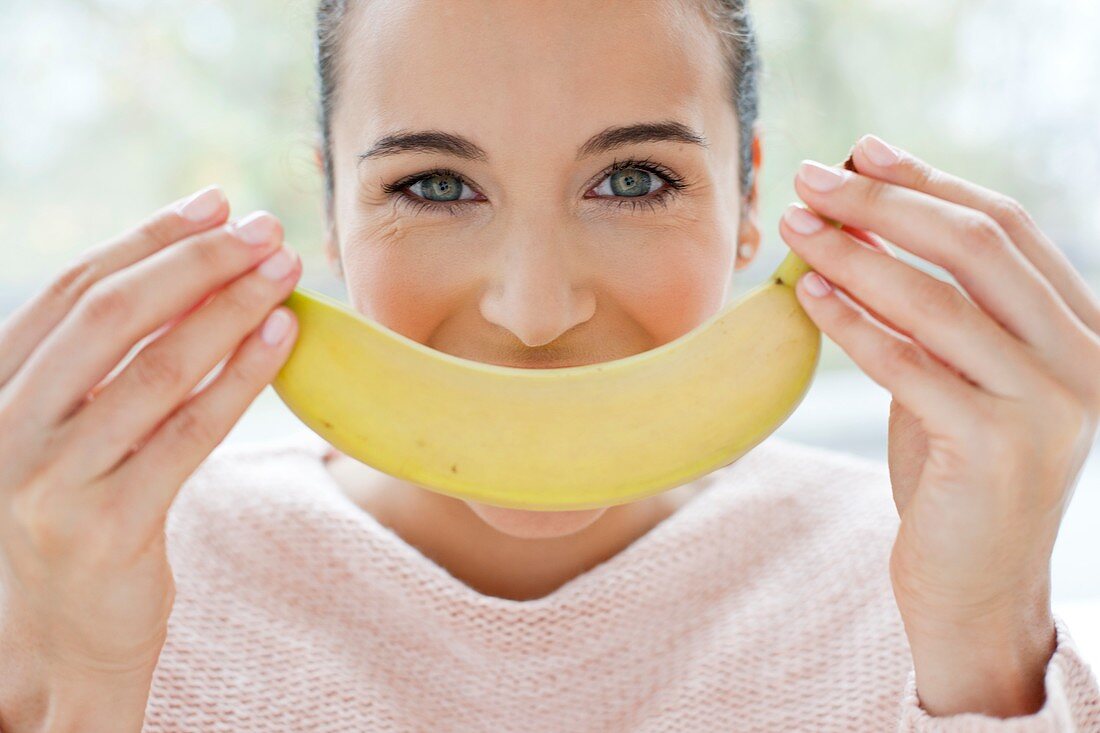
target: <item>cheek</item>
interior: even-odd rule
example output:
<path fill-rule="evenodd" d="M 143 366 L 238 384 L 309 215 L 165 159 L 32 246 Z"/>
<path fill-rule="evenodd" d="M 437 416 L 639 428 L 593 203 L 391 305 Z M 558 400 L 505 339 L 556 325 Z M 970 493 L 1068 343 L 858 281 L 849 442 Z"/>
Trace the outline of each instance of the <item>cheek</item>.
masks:
<path fill-rule="evenodd" d="M 643 226 L 609 228 L 604 241 L 601 268 L 611 274 L 607 280 L 621 306 L 662 344 L 689 331 L 722 308 L 729 286 L 735 253 L 732 236 L 728 231 L 729 224 L 719 217 L 681 215 Z"/>
<path fill-rule="evenodd" d="M 350 300 L 357 310 L 401 333 L 421 341 L 428 337 L 440 319 L 446 316 L 461 288 L 466 273 L 477 268 L 480 257 L 474 247 L 473 237 L 457 233 L 453 226 L 445 229 L 438 224 L 427 220 L 417 221 L 394 212 L 382 212 L 363 219 L 345 233 L 343 245 L 344 268 Z"/>

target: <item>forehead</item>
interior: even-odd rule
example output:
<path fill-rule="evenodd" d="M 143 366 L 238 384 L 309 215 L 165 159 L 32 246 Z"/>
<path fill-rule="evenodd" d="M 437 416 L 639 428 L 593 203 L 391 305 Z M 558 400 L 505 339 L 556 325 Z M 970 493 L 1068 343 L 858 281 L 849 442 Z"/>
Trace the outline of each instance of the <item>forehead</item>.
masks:
<path fill-rule="evenodd" d="M 716 127 L 736 125 L 724 82 L 725 71 L 718 36 L 694 0 L 400 0 L 372 0 L 355 5 L 345 23 L 335 127 L 346 129 L 357 145 L 398 129 L 437 128 L 469 135 L 490 153 L 518 143 L 566 149 L 571 155 L 579 142 L 603 127 L 630 122 L 676 119 L 700 131 L 717 144 L 723 137 Z"/>

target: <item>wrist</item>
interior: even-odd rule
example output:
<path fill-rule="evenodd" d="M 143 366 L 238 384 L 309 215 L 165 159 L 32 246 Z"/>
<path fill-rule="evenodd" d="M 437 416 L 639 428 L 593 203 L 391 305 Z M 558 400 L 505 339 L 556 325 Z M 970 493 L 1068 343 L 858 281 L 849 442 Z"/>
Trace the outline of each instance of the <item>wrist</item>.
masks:
<path fill-rule="evenodd" d="M 0 699 L 0 730 L 4 733 L 103 733 L 141 733 L 154 670 L 116 675 L 92 676 L 54 670 L 47 675 L 22 675 L 16 666 L 13 676 L 11 668 L 5 669 Z"/>
<path fill-rule="evenodd" d="M 125 669 L 92 669 L 65 662 L 48 653 L 41 629 L 15 625 L 14 614 L 0 603 L 0 615 L 6 618 L 0 627 L 0 732 L 5 733 L 95 733 L 99 731 L 117 733 L 140 733 L 159 653 L 141 663 Z"/>
<path fill-rule="evenodd" d="M 906 621 L 921 706 L 932 716 L 942 716 L 973 712 L 1004 718 L 1034 714 L 1045 704 L 1045 674 L 1057 643 L 1053 616 L 1048 609 L 1046 614 L 1028 614 L 1008 622 L 990 619 L 983 623 L 958 623 Z"/>
<path fill-rule="evenodd" d="M 961 599 L 946 593 L 922 593 L 917 597 L 911 593 L 901 593 L 895 580 L 894 589 L 895 600 L 909 635 L 954 642 L 961 638 L 973 638 L 993 647 L 1021 631 L 1032 634 L 1054 628 L 1051 607 L 1051 581 L 1048 573 L 1036 573 L 1025 582 L 995 594 L 991 592 L 983 596 L 981 600 Z"/>

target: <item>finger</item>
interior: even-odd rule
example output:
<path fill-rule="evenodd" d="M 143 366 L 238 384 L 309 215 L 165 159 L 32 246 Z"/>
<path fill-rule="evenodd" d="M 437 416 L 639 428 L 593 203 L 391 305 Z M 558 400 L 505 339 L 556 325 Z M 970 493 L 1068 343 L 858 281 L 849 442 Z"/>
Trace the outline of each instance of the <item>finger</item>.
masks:
<path fill-rule="evenodd" d="M 924 161 L 885 142 L 873 135 L 864 135 L 856 145 L 853 156 L 859 172 L 872 177 L 916 190 L 986 213 L 999 223 L 1023 254 L 1053 287 L 1086 327 L 1100 335 L 1100 299 L 1060 249 L 1041 230 L 1027 211 L 1013 198 L 934 168 Z"/>
<path fill-rule="evenodd" d="M 989 215 L 922 192 L 805 160 L 794 184 L 799 195 L 817 214 L 864 229 L 872 230 L 914 254 L 946 269 L 977 303 L 1015 336 L 1053 357 L 1069 358 L 1068 350 L 1079 348 L 1083 337 L 1078 320 L 1060 296 L 1011 241 L 1001 227 Z M 820 185 L 831 181 L 836 186 L 828 191 L 815 190 L 810 184 Z"/>
<path fill-rule="evenodd" d="M 60 322 L 89 287 L 100 279 L 132 264 L 186 237 L 223 223 L 230 211 L 224 194 L 216 184 L 204 188 L 185 198 L 164 206 L 140 224 L 116 238 L 86 250 L 62 269 L 47 285 L 19 307 L 0 326 L 0 387 L 8 381 L 50 331 Z"/>
<path fill-rule="evenodd" d="M 825 219 L 826 221 L 857 240 L 868 245 L 873 249 L 882 252 L 897 260 L 898 256 L 890 246 L 872 233 L 843 223 Z M 899 325 L 890 321 L 881 314 L 875 315 L 893 330 L 909 336 Z M 855 171 L 850 154 L 842 165 L 846 170 Z M 856 301 L 861 307 L 866 307 L 857 297 L 849 294 L 849 297 Z"/>
<path fill-rule="evenodd" d="M 257 328 L 268 313 L 286 298 L 300 275 L 300 259 L 285 246 L 259 266 L 217 292 L 206 305 L 141 351 L 124 371 L 101 390 L 94 402 L 84 407 L 67 423 L 65 441 L 69 447 L 63 458 L 67 470 L 80 471 L 82 475 L 96 477 L 109 470 L 188 396 L 192 388 L 241 342 L 243 336 Z"/>
<path fill-rule="evenodd" d="M 208 302 L 215 295 L 212 293 L 185 310 L 172 318 L 148 336 L 139 341 L 116 367 L 85 395 L 84 402 L 92 402 L 104 388 L 120 373 L 129 365 L 133 358 L 139 354 L 147 345 L 153 343 L 167 333 L 171 332 L 176 325 Z M 73 414 L 80 409 L 80 404 L 73 410 Z"/>
<path fill-rule="evenodd" d="M 953 372 L 918 344 L 890 334 L 869 315 L 844 301 L 835 287 L 822 296 L 813 296 L 807 285 L 820 275 L 812 271 L 799 279 L 796 288 L 797 297 L 807 313 L 817 326 L 851 357 L 854 362 L 877 383 L 892 394 L 895 399 L 921 420 L 925 430 L 942 434 L 971 435 L 978 425 L 972 417 L 984 412 L 983 401 L 994 399 Z"/>
<path fill-rule="evenodd" d="M 12 380 L 17 399 L 33 405 L 33 411 L 24 409 L 19 414 L 34 414 L 33 420 L 54 424 L 64 421 L 83 401 L 86 394 L 129 352 L 135 343 L 206 295 L 252 267 L 282 244 L 282 226 L 272 214 L 258 211 L 244 220 L 200 233 L 100 280 L 86 292 L 68 316 L 51 332 Z M 243 237 L 256 234 L 252 244 Z"/>
<path fill-rule="evenodd" d="M 151 519 L 164 517 L 182 484 L 225 437 L 263 388 L 272 381 L 287 358 L 296 339 L 297 322 L 291 310 L 279 305 L 267 318 L 262 326 L 247 337 L 227 361 L 215 378 L 157 427 L 140 448 L 121 462 L 105 479 L 120 495 L 120 500 Z M 275 345 L 268 345 L 263 335 L 278 336 L 277 327 L 281 321 L 287 329 Z"/>
<path fill-rule="evenodd" d="M 837 225 L 844 231 L 857 239 L 870 245 L 874 248 L 884 252 L 896 258 L 897 256 L 893 249 L 870 232 L 838 222 L 833 223 Z M 854 172 L 858 172 L 855 166 L 853 155 L 855 147 L 854 145 L 848 156 L 841 166 L 845 169 Z"/>
<path fill-rule="evenodd" d="M 846 233 L 828 225 L 813 213 L 799 206 L 790 205 L 781 220 L 780 232 L 785 241 L 816 272 L 854 296 L 876 317 L 912 339 L 972 382 L 997 395 L 1014 397 L 1031 393 L 1041 372 L 1035 358 L 1025 346 L 973 304 L 953 285 L 933 277 L 898 259 L 885 256 L 855 241 Z"/>
<path fill-rule="evenodd" d="M 839 222 L 828 220 L 833 224 L 860 241 L 864 242 L 873 248 L 881 251 L 897 259 L 897 255 L 889 245 L 877 237 L 871 232 Z M 845 170 L 857 172 L 852 155 L 855 149 L 855 145 L 842 165 Z"/>
<path fill-rule="evenodd" d="M 898 258 L 898 256 L 888 244 L 877 237 L 873 233 L 854 227 L 845 224 L 840 227 L 844 232 L 880 251 L 894 258 Z"/>

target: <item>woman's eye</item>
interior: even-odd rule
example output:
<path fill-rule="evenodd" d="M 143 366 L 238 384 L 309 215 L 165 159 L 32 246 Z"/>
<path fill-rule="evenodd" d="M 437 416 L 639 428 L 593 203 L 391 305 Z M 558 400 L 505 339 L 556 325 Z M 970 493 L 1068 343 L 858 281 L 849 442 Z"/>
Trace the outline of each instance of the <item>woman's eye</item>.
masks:
<path fill-rule="evenodd" d="M 661 177 L 639 168 L 625 168 L 611 172 L 593 191 L 598 194 L 611 197 L 641 197 L 660 189 Z"/>
<path fill-rule="evenodd" d="M 683 180 L 674 173 L 648 169 L 644 164 L 617 163 L 598 186 L 589 190 L 585 198 L 600 198 L 618 206 L 630 206 L 632 210 L 641 205 L 653 211 L 656 205 L 668 206 L 667 199 L 686 186 Z M 382 183 L 382 190 L 389 194 L 400 194 L 396 200 L 402 205 L 411 205 L 414 211 L 433 209 L 456 215 L 467 208 L 465 204 L 487 200 L 458 173 L 444 168 L 423 172 L 417 177 L 412 176 L 392 184 Z"/>
<path fill-rule="evenodd" d="M 439 174 L 435 174 L 419 179 L 406 187 L 416 195 L 428 201 L 443 203 L 460 200 L 467 200 L 475 198 L 476 193 L 459 178 L 453 175 Z M 466 192 L 470 195 L 462 195 Z"/>

